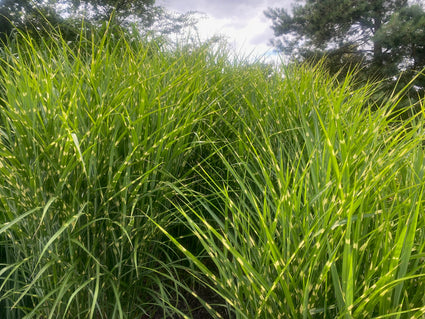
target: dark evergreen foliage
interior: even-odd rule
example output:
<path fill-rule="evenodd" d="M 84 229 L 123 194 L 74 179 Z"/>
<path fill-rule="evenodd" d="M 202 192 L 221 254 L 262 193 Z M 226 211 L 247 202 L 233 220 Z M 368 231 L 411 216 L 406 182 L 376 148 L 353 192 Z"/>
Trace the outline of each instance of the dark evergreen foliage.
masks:
<path fill-rule="evenodd" d="M 412 5 L 406 0 L 308 0 L 300 4 L 296 4 L 290 13 L 280 8 L 270 8 L 264 13 L 272 22 L 272 26 L 276 39 L 272 40 L 272 44 L 280 50 L 290 55 L 297 60 L 309 61 L 328 56 L 327 64 L 330 71 L 334 73 L 346 71 L 354 65 L 359 65 L 363 68 L 360 74 L 367 78 L 387 79 L 391 83 L 403 73 L 401 81 L 403 85 L 409 82 L 425 65 L 425 13 L 421 5 Z M 418 88 L 424 88 L 425 82 L 419 78 L 415 82 L 416 87 L 414 94 L 418 94 Z"/>

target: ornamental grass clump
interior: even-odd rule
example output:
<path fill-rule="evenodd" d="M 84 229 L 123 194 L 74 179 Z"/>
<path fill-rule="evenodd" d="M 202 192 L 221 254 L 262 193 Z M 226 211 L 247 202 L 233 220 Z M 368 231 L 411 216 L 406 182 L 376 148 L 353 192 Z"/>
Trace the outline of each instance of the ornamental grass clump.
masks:
<path fill-rule="evenodd" d="M 1 318 L 139 318 L 143 315 L 169 316 L 175 314 L 184 315 L 177 307 L 188 308 L 185 301 L 186 263 L 151 220 L 177 235 L 180 222 L 172 212 L 170 202 L 176 193 L 169 185 L 184 181 L 190 182 L 191 162 L 198 162 L 196 149 L 202 142 L 202 127 L 214 124 L 215 102 L 221 99 L 208 93 L 220 89 L 221 81 L 211 81 L 222 70 L 220 52 L 211 52 L 200 46 L 190 55 L 169 51 L 159 42 L 147 42 L 109 30 L 84 37 L 83 33 L 75 43 L 66 43 L 57 34 L 36 40 L 22 33 L 1 54 L 0 163 L 0 244 L 2 256 L 0 275 L 0 298 L 4 311 Z"/>
<path fill-rule="evenodd" d="M 424 152 L 423 147 L 424 125 L 423 112 L 401 123 L 393 113 L 399 100 L 397 96 L 390 97 L 387 103 L 372 112 L 369 98 L 377 88 L 369 84 L 355 90 L 352 75 L 341 83 L 325 74 L 320 66 L 315 68 L 298 66 L 282 70 L 268 78 L 253 69 L 234 88 L 240 98 L 237 103 L 231 104 L 232 121 L 223 118 L 234 135 L 221 137 L 229 142 L 214 150 L 221 161 L 220 172 L 206 161 L 195 169 L 211 191 L 207 196 L 189 196 L 185 204 L 176 206 L 190 229 L 204 247 L 208 263 L 186 252 L 187 256 L 207 277 L 211 284 L 232 308 L 237 318 L 422 318 L 425 314 L 425 248 L 424 182 Z M 215 146 L 216 137 L 211 136 L 208 141 Z M 185 253 L 185 248 L 175 240 L 177 246 Z"/>
<path fill-rule="evenodd" d="M 357 85 L 352 74 L 343 81 L 327 75 L 323 68 L 299 65 L 272 68 L 260 63 L 230 62 L 225 49 L 207 44 L 173 47 L 159 40 L 151 41 L 107 28 L 101 31 L 83 33 L 73 42 L 65 42 L 57 32 L 38 40 L 21 33 L 1 51 L 0 169 L 0 318 L 411 318 L 422 318 L 425 314 L 425 251 L 423 110 L 404 122 L 394 115 L 399 99 L 396 95 L 377 107 L 371 98 L 380 85 Z"/>

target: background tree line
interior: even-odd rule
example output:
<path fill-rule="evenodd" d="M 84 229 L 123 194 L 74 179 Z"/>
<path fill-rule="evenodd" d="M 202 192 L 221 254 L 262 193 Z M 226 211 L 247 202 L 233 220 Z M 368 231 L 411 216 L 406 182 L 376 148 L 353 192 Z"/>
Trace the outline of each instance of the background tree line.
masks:
<path fill-rule="evenodd" d="M 83 20 L 86 27 L 98 26 L 107 21 L 116 26 L 128 26 L 135 23 L 141 31 L 153 30 L 162 34 L 175 33 L 188 26 L 193 26 L 195 22 L 192 12 L 182 14 L 170 13 L 162 7 L 156 5 L 154 0 L 36 0 L 0 0 L 0 37 L 3 41 L 16 29 L 20 29 L 38 36 L 44 32 L 49 32 L 49 27 L 60 28 L 62 35 L 70 40 L 79 34 Z"/>

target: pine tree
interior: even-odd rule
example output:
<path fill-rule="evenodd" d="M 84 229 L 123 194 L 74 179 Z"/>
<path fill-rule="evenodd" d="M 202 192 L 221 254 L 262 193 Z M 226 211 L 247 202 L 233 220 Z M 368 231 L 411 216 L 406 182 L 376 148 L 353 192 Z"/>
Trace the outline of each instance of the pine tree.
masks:
<path fill-rule="evenodd" d="M 425 34 L 425 13 L 420 5 L 410 5 L 407 0 L 308 0 L 301 4 L 295 5 L 290 13 L 280 8 L 270 8 L 265 12 L 266 16 L 272 20 L 272 26 L 276 38 L 272 42 L 278 49 L 298 60 L 306 60 L 327 55 L 331 70 L 338 72 L 344 64 L 362 63 L 366 67 L 369 73 L 383 77 L 391 77 L 399 74 L 400 70 L 413 68 L 417 70 L 425 66 L 424 52 Z"/>

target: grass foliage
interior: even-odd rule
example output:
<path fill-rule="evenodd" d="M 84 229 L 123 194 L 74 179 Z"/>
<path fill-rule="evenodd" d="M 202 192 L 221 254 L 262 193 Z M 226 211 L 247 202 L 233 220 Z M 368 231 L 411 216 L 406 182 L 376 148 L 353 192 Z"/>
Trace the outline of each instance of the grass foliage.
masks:
<path fill-rule="evenodd" d="M 398 102 L 396 95 L 377 109 L 369 101 L 377 86 L 354 86 L 352 75 L 341 83 L 324 73 L 322 67 L 294 66 L 273 70 L 259 63 L 229 62 L 225 51 L 204 44 L 170 49 L 159 41 L 149 41 L 109 31 L 81 36 L 75 43 L 67 43 L 57 35 L 37 41 L 21 33 L 1 54 L 0 161 L 0 296 L 3 318 L 171 318 L 195 316 L 194 299 L 211 317 L 264 318 L 424 318 L 425 314 L 425 250 L 423 112 L 400 123 L 393 114 Z M 200 287 L 209 291 L 210 297 L 198 294 Z"/>

